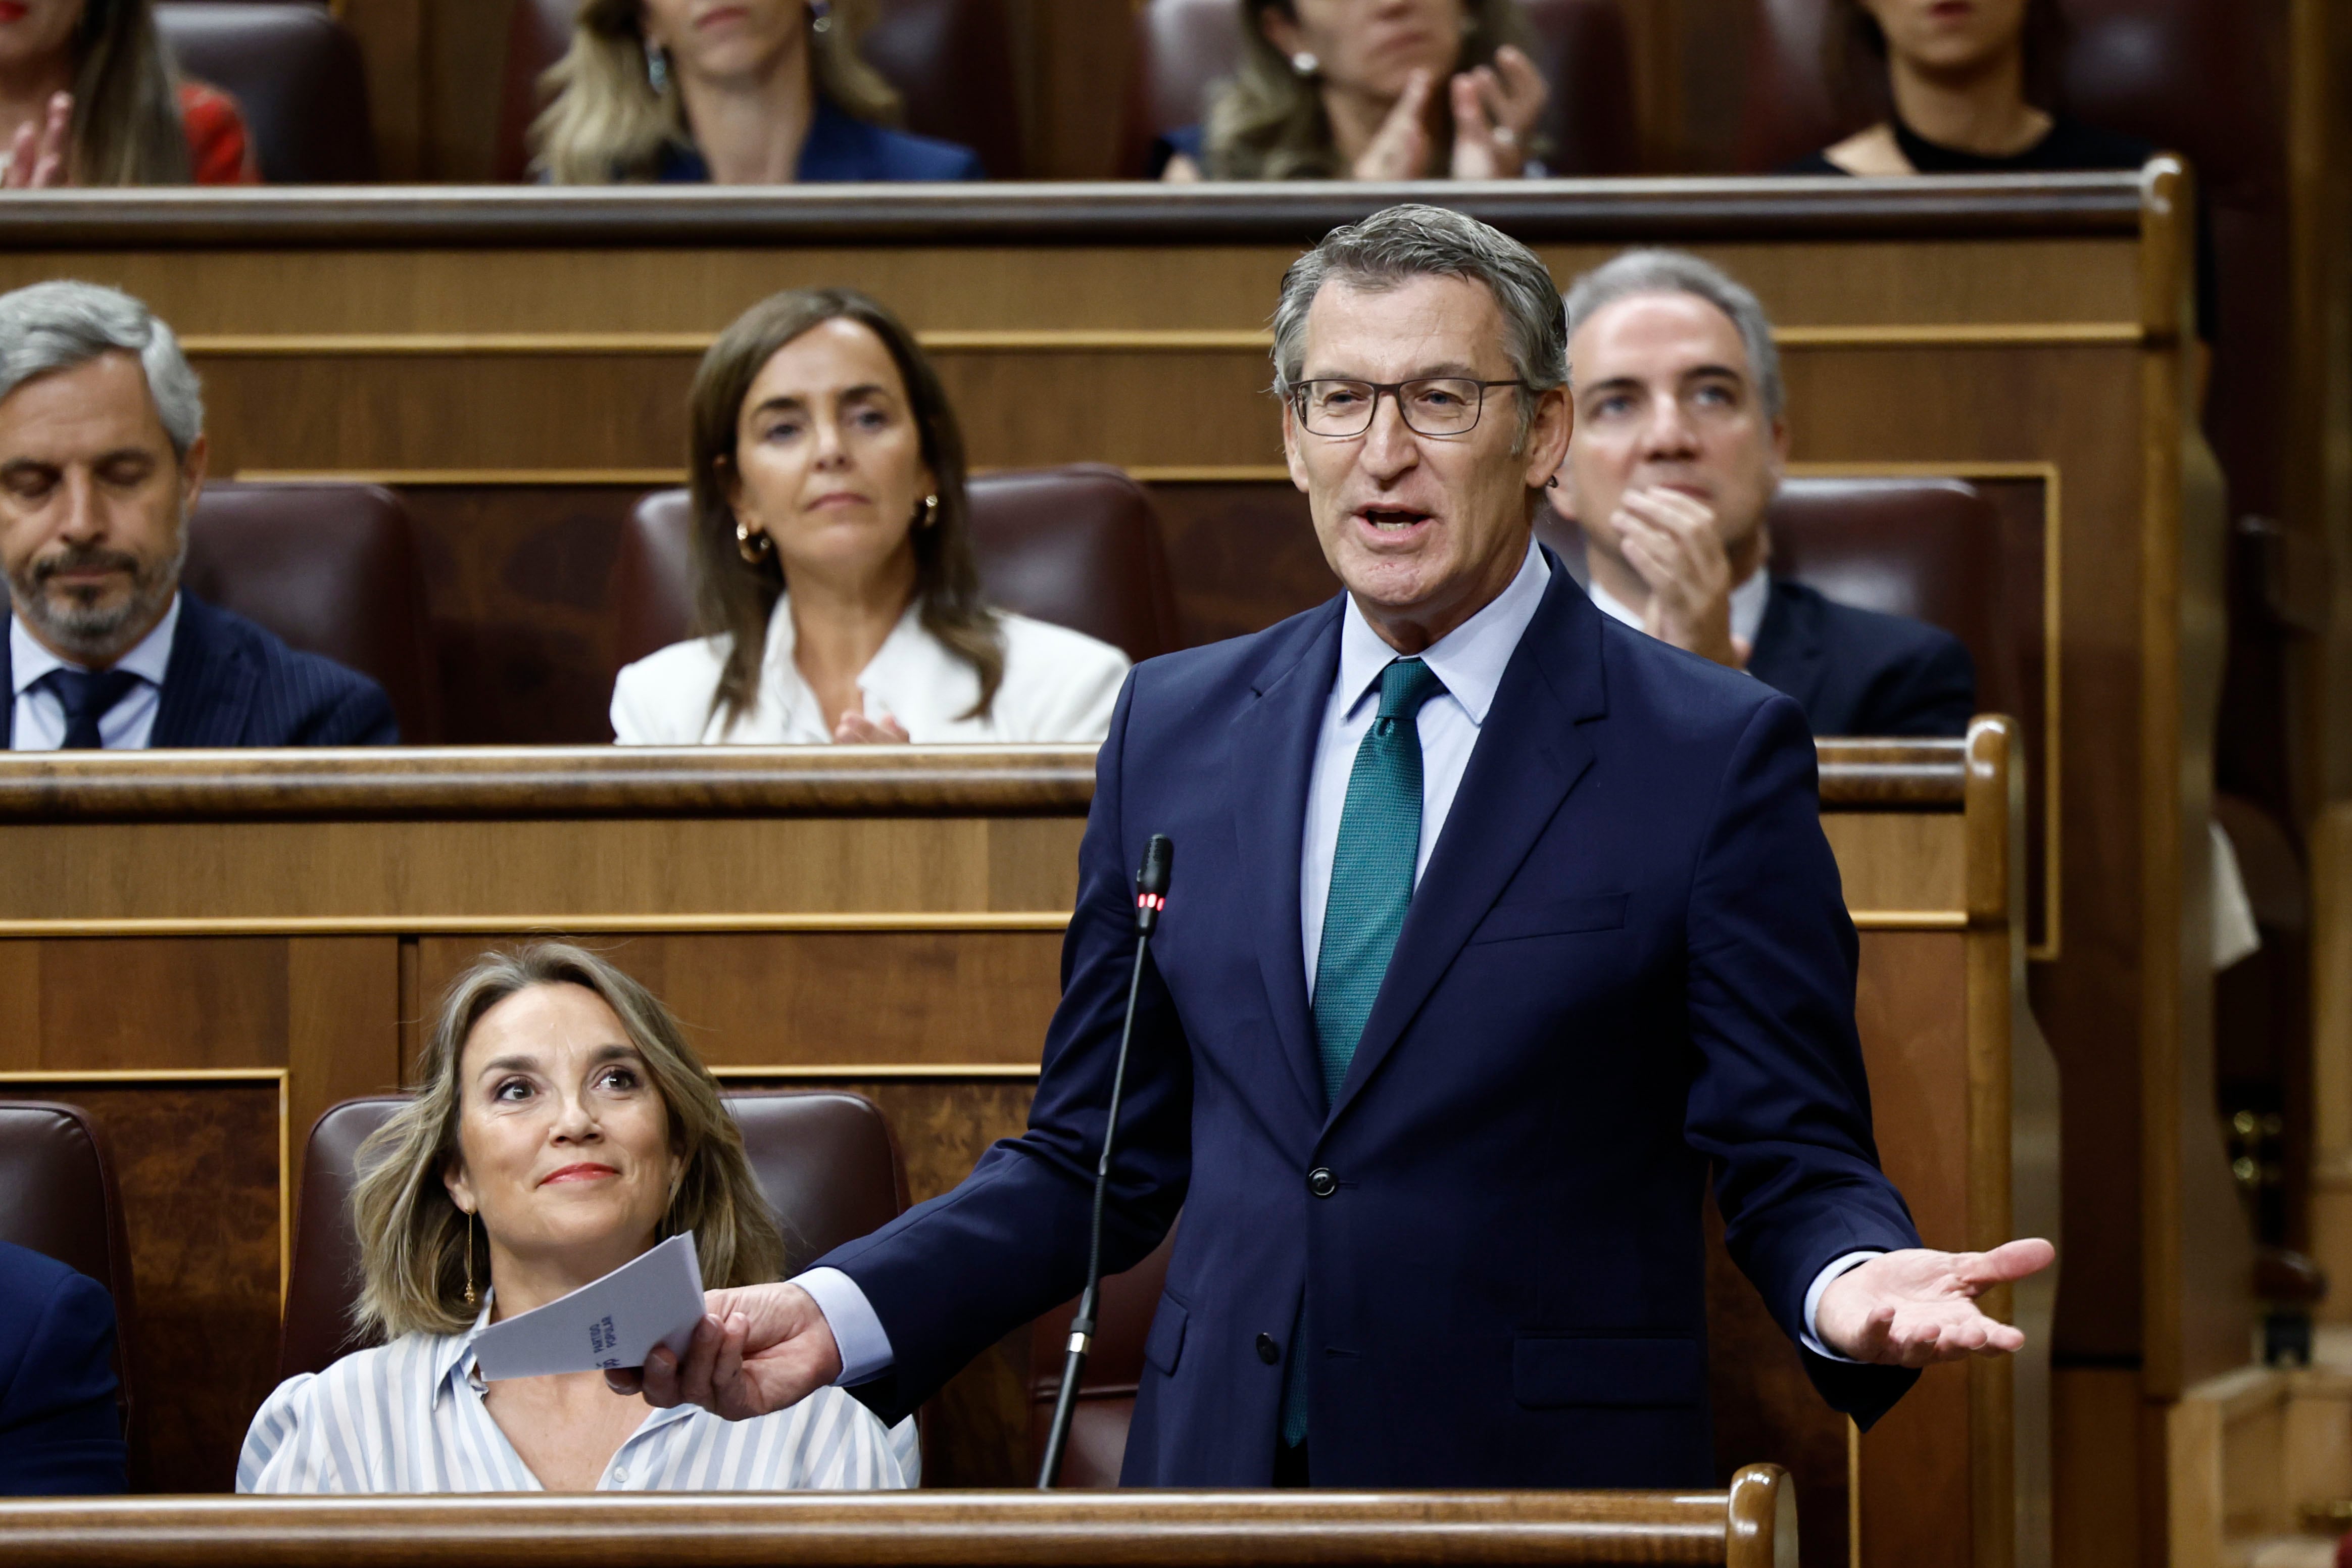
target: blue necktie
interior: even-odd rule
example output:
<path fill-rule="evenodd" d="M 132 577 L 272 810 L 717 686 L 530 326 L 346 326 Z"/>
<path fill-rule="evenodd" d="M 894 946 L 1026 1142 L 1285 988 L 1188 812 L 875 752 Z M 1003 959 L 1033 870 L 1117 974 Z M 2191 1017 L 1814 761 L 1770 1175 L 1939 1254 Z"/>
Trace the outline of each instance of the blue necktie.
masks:
<path fill-rule="evenodd" d="M 1421 834 L 1424 772 L 1416 720 L 1422 707 L 1443 689 L 1442 682 L 1421 659 L 1394 660 L 1381 671 L 1379 710 L 1354 757 L 1337 837 L 1311 1004 L 1328 1106 L 1337 1100 L 1384 977 L 1412 899 Z M 1300 1366 L 1302 1322 L 1293 1327 L 1291 1361 L 1286 1371 L 1282 1419 L 1282 1439 L 1294 1448 L 1307 1436 L 1307 1394 Z"/>
<path fill-rule="evenodd" d="M 100 720 L 142 682 L 139 675 L 119 668 L 90 672 L 59 667 L 43 678 L 59 698 L 67 721 L 61 749 L 100 749 L 102 744 L 100 730 Z"/>

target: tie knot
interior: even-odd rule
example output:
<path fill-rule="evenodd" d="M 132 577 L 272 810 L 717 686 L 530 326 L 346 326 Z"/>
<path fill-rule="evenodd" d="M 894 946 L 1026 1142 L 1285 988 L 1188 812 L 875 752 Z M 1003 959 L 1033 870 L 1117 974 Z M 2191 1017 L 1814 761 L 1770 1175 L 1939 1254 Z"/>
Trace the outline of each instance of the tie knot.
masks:
<path fill-rule="evenodd" d="M 45 678 L 56 692 L 67 716 L 69 727 L 83 721 L 96 722 L 121 700 L 142 679 L 131 671 L 117 668 L 90 672 L 59 667 Z"/>
<path fill-rule="evenodd" d="M 1381 695 L 1378 720 L 1414 720 L 1421 707 L 1444 689 L 1441 680 L 1420 658 L 1393 660 L 1381 674 Z"/>

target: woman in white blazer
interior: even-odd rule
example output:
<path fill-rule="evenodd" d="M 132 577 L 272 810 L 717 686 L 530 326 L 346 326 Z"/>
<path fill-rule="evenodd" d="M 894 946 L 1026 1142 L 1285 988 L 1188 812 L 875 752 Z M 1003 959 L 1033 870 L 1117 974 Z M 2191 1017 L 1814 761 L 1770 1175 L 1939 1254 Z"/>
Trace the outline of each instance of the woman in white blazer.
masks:
<path fill-rule="evenodd" d="M 620 671 L 610 710 L 615 736 L 624 744 L 1100 742 L 1129 663 L 1119 651 L 1087 636 L 986 606 L 971 543 L 962 440 L 945 391 L 908 331 L 877 302 L 851 289 L 788 290 L 751 308 L 719 337 L 699 365 L 691 396 L 691 468 L 698 637 L 663 648 Z"/>

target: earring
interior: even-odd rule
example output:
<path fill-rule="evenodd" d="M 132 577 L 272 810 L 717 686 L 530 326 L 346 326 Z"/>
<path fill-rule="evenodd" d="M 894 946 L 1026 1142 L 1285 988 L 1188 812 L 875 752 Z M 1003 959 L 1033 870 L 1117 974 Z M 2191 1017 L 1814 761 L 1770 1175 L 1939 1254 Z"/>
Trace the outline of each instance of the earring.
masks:
<path fill-rule="evenodd" d="M 935 527 L 939 519 L 939 498 L 935 493 L 926 497 L 923 505 L 922 516 L 919 526 L 924 529 Z"/>
<path fill-rule="evenodd" d="M 1556 474 L 1547 479 L 1545 488 L 1548 489 L 1559 488 L 1559 479 Z"/>
<path fill-rule="evenodd" d="M 831 0 L 810 0 L 809 11 L 811 30 L 819 34 L 830 33 L 833 24 Z"/>
<path fill-rule="evenodd" d="M 1312 79 L 1319 70 L 1319 58 L 1312 52 L 1301 50 L 1289 56 L 1289 63 L 1295 74 L 1301 79 Z"/>
<path fill-rule="evenodd" d="M 657 97 L 666 94 L 669 84 L 669 71 L 667 50 L 660 46 L 648 42 L 645 47 L 646 78 L 652 90 Z"/>
<path fill-rule="evenodd" d="M 755 566 L 762 564 L 772 552 L 772 542 L 763 531 L 754 531 L 740 520 L 735 530 L 740 553 L 746 563 Z"/>
<path fill-rule="evenodd" d="M 464 1304 L 470 1309 L 477 1305 L 477 1294 L 473 1278 L 473 1264 L 475 1214 L 468 1210 L 467 1216 L 467 1221 L 465 1260 L 466 1268 L 466 1280 L 463 1297 Z"/>

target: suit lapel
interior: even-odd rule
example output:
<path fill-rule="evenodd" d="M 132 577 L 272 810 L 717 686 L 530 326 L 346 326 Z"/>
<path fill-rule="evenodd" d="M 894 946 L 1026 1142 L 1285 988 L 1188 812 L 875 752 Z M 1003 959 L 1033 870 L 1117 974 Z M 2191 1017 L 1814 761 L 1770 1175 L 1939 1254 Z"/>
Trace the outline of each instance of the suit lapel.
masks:
<path fill-rule="evenodd" d="M 180 614 L 149 744 L 152 749 L 235 746 L 243 731 L 259 673 L 250 659 L 240 657 L 214 610 L 183 590 Z"/>
<path fill-rule="evenodd" d="M 1601 616 L 1556 558 L 1545 595 L 1507 667 L 1429 864 L 1410 905 L 1398 943 L 1330 1117 L 1336 1121 L 1380 1066 L 1594 758 L 1592 742 L 1578 722 L 1606 712 L 1601 663 Z"/>
<path fill-rule="evenodd" d="M 1780 581 L 1773 581 L 1766 615 L 1747 668 L 1749 674 L 1777 690 L 1792 697 L 1811 714 L 1818 700 L 1825 668 L 1818 608 L 1802 591 Z"/>
<path fill-rule="evenodd" d="M 1324 1110 L 1320 1070 L 1305 982 L 1300 910 L 1304 820 L 1313 761 L 1324 711 L 1338 670 L 1340 606 L 1336 599 L 1306 637 L 1294 660 L 1284 668 L 1276 657 L 1253 686 L 1257 697 L 1230 725 L 1228 776 L 1234 781 L 1233 811 L 1243 873 L 1259 891 L 1252 903 L 1254 942 L 1285 1061 L 1317 1120 Z"/>

